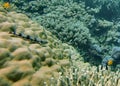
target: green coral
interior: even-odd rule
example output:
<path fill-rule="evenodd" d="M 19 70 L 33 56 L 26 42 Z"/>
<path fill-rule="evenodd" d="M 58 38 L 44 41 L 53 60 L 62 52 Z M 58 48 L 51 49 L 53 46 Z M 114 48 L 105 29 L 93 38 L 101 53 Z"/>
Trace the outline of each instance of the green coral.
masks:
<path fill-rule="evenodd" d="M 99 8 L 99 12 L 97 14 L 98 17 L 104 18 L 108 20 L 114 19 L 115 18 L 119 18 L 120 10 L 119 6 L 120 8 L 120 3 L 119 5 L 120 1 L 118 0 L 88 0 L 90 1 L 86 0 L 85 1 L 86 7 L 95 8 Z"/>

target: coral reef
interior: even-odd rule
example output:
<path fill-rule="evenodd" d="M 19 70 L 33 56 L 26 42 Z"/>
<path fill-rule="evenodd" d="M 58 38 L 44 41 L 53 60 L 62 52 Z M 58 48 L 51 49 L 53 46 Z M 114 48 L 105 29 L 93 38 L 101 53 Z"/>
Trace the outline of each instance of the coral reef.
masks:
<path fill-rule="evenodd" d="M 17 5 L 18 2 L 12 1 L 14 3 L 18 6 L 19 9 L 19 6 L 22 6 L 23 8 L 23 9 L 27 15 L 31 17 L 35 16 L 35 17 L 32 19 L 36 21 L 36 20 L 42 25 L 45 27 L 54 34 L 56 34 L 57 37 L 62 40 L 62 41 L 67 42 L 70 44 L 72 44 L 76 46 L 81 46 L 88 43 L 90 41 L 90 37 L 89 30 L 85 25 L 83 22 L 79 21 L 80 20 L 86 21 L 80 17 L 84 15 L 89 18 L 90 17 L 92 16 L 87 15 L 87 14 L 84 10 L 84 6 L 81 4 L 76 4 L 78 3 L 73 4 L 72 2 L 70 3 L 68 3 L 68 1 L 69 0 L 65 0 L 62 2 L 53 0 L 50 2 L 46 1 L 48 0 L 40 1 L 33 1 L 35 0 L 28 2 L 24 2 L 24 4 L 23 6 L 23 1 L 20 1 L 19 3 L 20 5 Z M 50 4 L 59 5 L 55 8 Z M 25 6 L 24 5 L 28 3 L 29 3 L 28 7 Z M 49 13 L 47 13 L 51 10 L 54 10 Z M 31 12 L 33 12 L 36 14 L 31 14 Z M 43 16 L 42 15 L 42 14 L 47 14 Z M 36 16 L 38 15 L 40 15 L 41 16 Z M 66 5 L 65 3 L 67 1 Z M 68 8 L 67 5 L 67 3 L 68 4 Z M 57 27 L 56 25 L 57 23 Z M 59 34 L 58 32 L 59 30 Z M 74 0 L 73 1 L 74 3 Z"/>
<path fill-rule="evenodd" d="M 85 63 L 84 64 L 83 59 L 77 51 L 71 46 L 65 43 L 63 43 L 59 40 L 50 32 L 45 29 L 37 23 L 31 20 L 25 15 L 20 13 L 12 12 L 8 11 L 1 6 L 0 7 L 0 86 L 80 86 L 78 85 L 86 86 L 95 86 L 93 85 L 100 86 L 119 86 L 120 82 L 120 71 L 112 72 L 109 70 L 100 70 L 99 67 L 97 68 L 93 66 L 92 68 L 89 63 Z M 90 46 L 93 51 L 101 55 L 102 51 L 103 52 L 104 48 L 100 46 L 97 43 L 92 45 L 94 46 Z M 119 56 L 119 47 L 113 49 L 113 54 L 111 55 Z M 43 41 L 48 41 L 44 43 Z M 88 29 L 85 26 L 86 30 Z"/>
<path fill-rule="evenodd" d="M 91 8 L 89 9 L 93 9 L 95 10 L 93 11 L 98 10 L 96 14 L 96 16 L 98 16 L 102 18 L 104 18 L 108 20 L 119 18 L 120 10 L 119 12 L 120 3 L 119 5 L 120 1 L 118 0 L 114 0 L 116 1 L 110 0 L 88 0 L 90 1 L 85 0 L 85 3 L 86 7 Z"/>
<path fill-rule="evenodd" d="M 66 76 L 64 76 L 60 74 L 59 77 L 57 85 L 60 86 L 64 86 L 62 85 L 66 86 L 70 86 L 68 85 L 75 86 L 119 86 L 120 82 L 120 71 L 113 72 L 105 70 L 100 70 L 98 73 L 99 68 L 94 67 L 90 68 L 88 66 L 86 67 L 87 64 L 83 66 L 86 68 L 82 69 L 81 69 L 80 65 L 76 67 L 77 66 L 71 66 L 73 67 L 68 70 L 66 70 L 67 72 Z"/>
<path fill-rule="evenodd" d="M 118 0 L 114 1 L 108 0 L 64 0 L 61 1 L 57 0 L 32 0 L 33 1 L 27 0 L 11 0 L 11 3 L 15 4 L 18 9 L 15 11 L 24 13 L 29 16 L 32 20 L 37 21 L 40 25 L 44 26 L 44 27 L 55 35 L 63 42 L 67 43 L 73 46 L 83 55 L 85 63 L 86 62 L 92 63 L 90 64 L 93 65 L 99 65 L 104 57 L 109 54 L 114 46 L 118 46 L 120 43 L 120 38 L 119 31 L 120 33 L 119 26 L 120 28 L 119 17 L 120 12 L 119 9 L 119 2 Z M 99 50 L 101 48 L 100 53 L 97 47 L 95 48 L 91 47 L 95 45 L 99 46 Z M 6 0 L 2 0 L 4 1 Z"/>
<path fill-rule="evenodd" d="M 28 18 L 26 15 L 19 13 L 7 11 L 1 5 L 0 7 L 0 86 L 19 86 L 17 85 L 23 86 L 27 85 L 38 86 L 43 86 L 44 84 L 44 82 L 49 83 L 50 83 L 49 79 L 52 77 L 57 79 L 59 72 L 63 72 L 64 74 L 65 69 L 69 68 L 70 67 L 70 63 L 69 58 L 70 60 L 72 56 L 73 59 L 78 59 L 82 61 L 83 60 L 81 56 L 79 54 L 73 47 L 68 45 L 68 44 L 63 43 L 59 40 L 50 32 L 46 30 L 41 26 Z"/>

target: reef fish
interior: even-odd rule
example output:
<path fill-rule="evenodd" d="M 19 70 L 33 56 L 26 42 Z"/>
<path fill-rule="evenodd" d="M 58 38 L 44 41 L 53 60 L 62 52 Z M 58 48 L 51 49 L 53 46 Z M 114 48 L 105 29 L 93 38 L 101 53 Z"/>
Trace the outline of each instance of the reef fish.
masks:
<path fill-rule="evenodd" d="M 9 2 L 5 2 L 3 5 L 4 8 L 6 9 L 10 8 L 10 3 Z"/>

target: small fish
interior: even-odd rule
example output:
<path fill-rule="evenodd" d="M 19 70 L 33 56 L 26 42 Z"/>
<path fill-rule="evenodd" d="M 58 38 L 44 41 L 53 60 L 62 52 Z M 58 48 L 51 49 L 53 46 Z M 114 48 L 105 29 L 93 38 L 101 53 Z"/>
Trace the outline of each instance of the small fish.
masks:
<path fill-rule="evenodd" d="M 4 8 L 6 9 L 10 8 L 10 3 L 9 2 L 5 2 L 3 5 Z"/>
<path fill-rule="evenodd" d="M 113 64 L 113 58 L 110 56 L 108 55 L 104 57 L 101 64 L 101 69 L 105 68 L 106 69 L 108 70 L 108 66 L 114 65 Z"/>
<path fill-rule="evenodd" d="M 113 65 L 113 60 L 111 59 L 110 60 L 109 59 L 107 63 L 109 66 Z"/>

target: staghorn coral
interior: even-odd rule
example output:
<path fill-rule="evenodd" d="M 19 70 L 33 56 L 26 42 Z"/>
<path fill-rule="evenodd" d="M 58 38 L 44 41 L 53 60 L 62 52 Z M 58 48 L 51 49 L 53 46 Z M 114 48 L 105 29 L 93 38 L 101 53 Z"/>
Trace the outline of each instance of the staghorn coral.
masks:
<path fill-rule="evenodd" d="M 80 85 L 84 86 L 82 85 L 87 86 L 103 86 L 101 85 L 106 86 L 119 86 L 120 82 L 120 78 L 119 74 L 120 75 L 119 71 L 117 71 L 114 73 L 109 71 L 105 71 L 107 70 L 97 72 L 97 68 L 92 67 L 92 69 L 86 68 L 81 70 L 80 66 L 79 68 L 75 67 L 76 68 L 72 67 L 71 69 L 67 71 L 67 74 L 69 75 L 65 76 L 60 74 L 57 85 L 60 86 L 64 85 L 65 86 L 71 85 L 74 86 L 82 86 Z"/>

